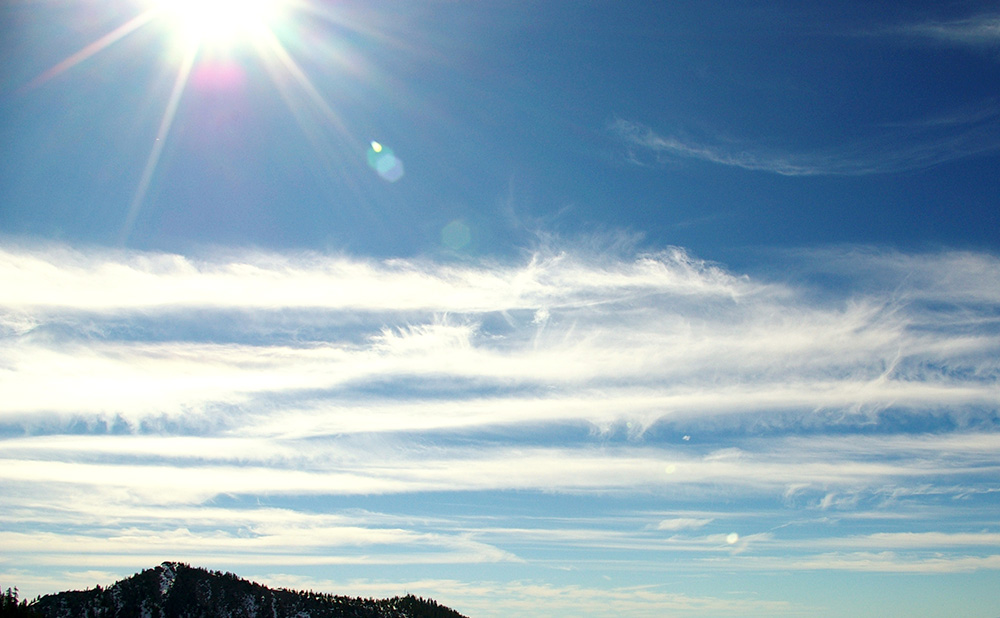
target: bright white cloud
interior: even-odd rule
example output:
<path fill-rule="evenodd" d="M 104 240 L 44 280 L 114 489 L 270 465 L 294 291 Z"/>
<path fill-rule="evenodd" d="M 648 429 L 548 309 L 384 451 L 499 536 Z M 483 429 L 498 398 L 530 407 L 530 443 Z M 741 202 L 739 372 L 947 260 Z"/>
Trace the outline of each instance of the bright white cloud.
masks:
<path fill-rule="evenodd" d="M 123 419 L 134 425 L 146 418 L 198 419 L 234 406 L 262 423 L 302 431 L 391 431 L 513 422 L 582 419 L 602 426 L 627 416 L 644 427 L 664 416 L 726 412 L 802 409 L 878 410 L 893 405 L 936 408 L 988 405 L 996 400 L 997 340 L 989 326 L 996 258 L 966 254 L 912 257 L 843 255 L 830 264 L 903 285 L 892 302 L 864 292 L 821 306 L 795 289 L 733 275 L 677 252 L 619 260 L 562 254 L 549 260 L 533 259 L 523 266 L 438 267 L 433 265 L 375 265 L 313 256 L 300 262 L 252 255 L 239 262 L 193 264 L 177 256 L 83 256 L 49 249 L 41 253 L 6 253 L 4 304 L 10 333 L 0 353 L 6 371 L 0 415 L 20 421 L 72 415 Z M 434 402 L 355 399 L 342 393 L 372 381 L 384 384 L 420 379 Z M 503 384 L 511 397 L 439 397 L 435 389 Z M 917 304 L 949 296 L 980 305 L 945 314 Z M 345 290 L 317 313 L 319 300 L 293 290 L 319 288 Z M 177 336 L 142 341 L 151 322 Z M 133 278 L 172 290 L 159 295 L 128 284 Z M 47 278 L 23 289 L 20 279 L 43 270 Z M 323 329 L 350 321 L 351 335 Z M 246 322 L 226 312 L 260 312 Z M 213 339 L 191 340 L 208 325 Z M 274 416 L 274 399 L 281 398 L 282 417 Z M 313 333 L 304 341 L 289 333 Z"/>
<path fill-rule="evenodd" d="M 118 488 L 144 503 L 168 504 L 197 503 L 221 494 L 346 495 L 456 491 L 533 490 L 566 492 L 664 490 L 687 487 L 720 487 L 726 493 L 770 492 L 779 497 L 791 487 L 849 491 L 874 491 L 887 485 L 909 483 L 916 479 L 954 485 L 953 479 L 978 475 L 986 479 L 1000 472 L 994 456 L 1000 446 L 1000 433 L 951 436 L 947 438 L 893 437 L 874 439 L 842 437 L 772 439 L 765 442 L 743 441 L 743 448 L 728 448 L 699 453 L 683 447 L 660 448 L 640 445 L 596 448 L 506 447 L 477 448 L 408 446 L 399 440 L 345 445 L 334 439 L 293 441 L 233 440 L 233 445 L 218 439 L 100 437 L 6 440 L 0 481 L 51 486 Z M 99 463 L 86 461 L 97 456 Z"/>
<path fill-rule="evenodd" d="M 515 263 L 373 262 L 340 256 L 255 254 L 193 258 L 147 253 L 16 248 L 0 251 L 0 458 L 0 545 L 30 569 L 22 581 L 70 564 L 125 573 L 170 558 L 208 565 L 539 565 L 559 569 L 601 563 L 653 574 L 670 569 L 830 569 L 932 572 L 995 569 L 996 532 L 975 507 L 994 492 L 1000 439 L 992 420 L 1000 406 L 1000 283 L 997 257 L 965 251 L 912 255 L 850 247 L 784 254 L 783 281 L 808 281 L 808 273 L 832 275 L 844 285 L 820 295 L 807 286 L 733 273 L 675 250 L 646 254 L 585 249 L 567 244 Z M 624 588 L 601 601 L 632 616 L 687 602 L 726 611 L 782 609 Z M 463 512 L 386 513 L 342 508 L 353 500 L 391 500 L 432 493 L 466 501 Z M 533 521 L 505 503 L 525 496 L 563 496 L 599 511 Z M 697 510 L 704 498 L 770 503 L 756 512 Z M 565 613 L 576 609 L 561 590 L 531 587 L 524 604 L 546 595 Z M 602 511 L 605 498 L 657 500 L 663 512 L 630 507 Z M 844 534 L 833 528 L 843 520 L 870 522 L 865 533 Z M 275 503 L 275 508 L 247 506 L 255 498 Z M 469 513 L 482 500 L 489 513 Z"/>
<path fill-rule="evenodd" d="M 657 524 L 656 529 L 672 531 L 688 529 L 695 529 L 700 528 L 712 522 L 714 519 L 684 518 L 673 518 L 663 520 Z"/>
<path fill-rule="evenodd" d="M 4 289 L 3 306 L 9 310 L 67 309 L 73 311 L 183 307 L 308 308 L 364 310 L 481 312 L 617 301 L 632 293 L 669 292 L 681 297 L 702 295 L 735 296 L 755 291 L 746 281 L 687 255 L 680 248 L 623 261 L 612 257 L 571 255 L 560 251 L 540 253 L 522 265 L 483 264 L 477 268 L 400 260 L 377 262 L 343 257 L 308 254 L 296 256 L 250 253 L 223 259 L 197 260 L 170 254 L 96 251 L 89 254 L 60 246 L 40 249 L 0 251 L 0 283 Z"/>
<path fill-rule="evenodd" d="M 423 580 L 400 582 L 386 582 L 356 579 L 347 582 L 331 581 L 285 574 L 270 574 L 262 579 L 275 585 L 315 589 L 352 589 L 373 596 L 393 596 L 405 592 L 447 600 L 446 604 L 470 616 L 499 617 L 526 615 L 545 617 L 569 616 L 598 617 L 614 614 L 638 617 L 659 618 L 667 611 L 671 616 L 702 613 L 719 616 L 770 616 L 799 615 L 803 609 L 791 603 L 761 599 L 749 594 L 720 594 L 716 596 L 699 596 L 674 592 L 666 585 L 595 587 L 568 585 L 564 586 L 527 581 L 498 582 L 494 581 Z"/>

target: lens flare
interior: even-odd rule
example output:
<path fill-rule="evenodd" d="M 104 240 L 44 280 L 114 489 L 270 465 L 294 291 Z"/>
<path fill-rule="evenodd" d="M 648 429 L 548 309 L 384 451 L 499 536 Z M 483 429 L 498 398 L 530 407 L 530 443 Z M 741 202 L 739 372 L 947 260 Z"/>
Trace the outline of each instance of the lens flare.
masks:
<path fill-rule="evenodd" d="M 382 179 L 392 183 L 398 181 L 404 174 L 404 168 L 401 160 L 396 157 L 392 149 L 384 146 L 378 142 L 373 140 L 370 144 L 367 155 L 367 160 L 368 164 Z"/>
<path fill-rule="evenodd" d="M 441 233 L 441 243 L 452 250 L 458 250 L 470 244 L 471 240 L 471 232 L 468 226 L 461 221 L 455 220 L 444 227 Z"/>

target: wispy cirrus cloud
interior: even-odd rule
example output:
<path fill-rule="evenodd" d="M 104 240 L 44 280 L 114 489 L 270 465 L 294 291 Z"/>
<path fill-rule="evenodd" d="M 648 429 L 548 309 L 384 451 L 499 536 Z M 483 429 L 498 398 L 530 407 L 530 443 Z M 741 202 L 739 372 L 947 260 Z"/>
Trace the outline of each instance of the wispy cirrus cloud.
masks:
<path fill-rule="evenodd" d="M 68 308 L 79 311 L 183 307 L 268 309 L 283 308 L 379 311 L 491 311 L 533 308 L 550 304 L 588 304 L 646 290 L 671 291 L 679 295 L 736 295 L 753 291 L 741 279 L 676 247 L 624 261 L 594 252 L 574 255 L 555 247 L 535 253 L 522 264 L 484 263 L 474 266 L 397 259 L 380 261 L 310 253 L 292 255 L 252 252 L 199 260 L 170 254 L 102 250 L 82 251 L 60 245 L 33 249 L 0 251 L 0 275 L 5 291 L 2 305 L 9 310 Z"/>
<path fill-rule="evenodd" d="M 712 518 L 692 518 L 687 517 L 683 518 L 672 518 L 663 520 L 658 523 L 656 527 L 659 530 L 674 530 L 693 529 L 700 528 L 712 522 Z"/>
<path fill-rule="evenodd" d="M 660 165 L 679 161 L 690 160 L 787 176 L 863 176 L 923 169 L 968 157 L 994 152 L 1000 148 L 1000 116 L 994 108 L 991 112 L 949 117 L 949 122 L 913 122 L 906 125 L 875 127 L 868 139 L 831 145 L 810 151 L 789 148 L 784 150 L 748 143 L 694 138 L 680 134 L 663 133 L 639 122 L 618 118 L 609 125 L 610 133 L 625 146 L 628 161 L 642 165 Z"/>
<path fill-rule="evenodd" d="M 492 616 L 529 615 L 542 617 L 557 616 L 605 616 L 610 613 L 639 617 L 661 617 L 666 611 L 673 615 L 708 613 L 719 616 L 770 616 L 801 615 L 809 612 L 811 608 L 786 602 L 761 599 L 751 594 L 728 591 L 702 596 L 672 592 L 668 585 L 625 585 L 603 588 L 578 585 L 555 585 L 522 580 L 513 582 L 441 580 L 429 579 L 401 582 L 358 580 L 339 582 L 279 573 L 274 573 L 262 578 L 276 585 L 304 588 L 329 589 L 347 588 L 375 596 L 391 596 L 403 590 L 449 601 L 448 606 L 466 608 L 467 614 L 488 617 Z"/>
<path fill-rule="evenodd" d="M 992 458 L 1000 441 L 999 433 L 977 433 L 930 441 L 915 437 L 868 440 L 856 437 L 770 440 L 763 444 L 743 440 L 740 448 L 694 449 L 686 446 L 550 447 L 499 446 L 490 448 L 406 446 L 398 441 L 348 446 L 336 439 L 299 441 L 283 445 L 268 445 L 252 455 L 210 455 L 211 440 L 205 441 L 199 454 L 185 458 L 173 450 L 174 439 L 165 439 L 133 460 L 112 459 L 119 452 L 111 445 L 112 456 L 94 454 L 103 438 L 64 440 L 58 448 L 7 439 L 0 478 L 8 482 L 84 486 L 119 489 L 143 503 L 195 504 L 224 493 L 249 494 L 255 491 L 288 495 L 346 495 L 451 491 L 529 490 L 578 492 L 699 487 L 710 492 L 721 485 L 730 493 L 785 493 L 790 487 L 856 491 L 907 483 L 919 477 L 952 487 L 958 479 L 977 483 L 999 470 Z M 94 462 L 80 456 L 85 451 Z"/>
<path fill-rule="evenodd" d="M 47 571 L 71 564 L 126 571 L 170 557 L 227 568 L 275 565 L 545 565 L 556 568 L 581 566 L 581 552 L 640 572 L 661 573 L 665 557 L 694 556 L 691 569 L 819 568 L 822 556 L 837 555 L 832 567 L 863 571 L 992 569 L 993 541 L 979 510 L 996 479 L 1000 283 L 996 256 L 964 252 L 909 254 L 854 247 L 788 252 L 779 275 L 735 273 L 675 248 L 654 252 L 595 250 L 586 243 L 561 241 L 511 262 L 373 261 L 340 256 L 243 253 L 194 258 L 153 253 L 44 247 L 7 248 L 0 255 L 0 490 L 0 543 L 21 563 Z M 527 518 L 504 502 L 517 495 L 570 496 L 591 506 L 592 517 Z M 455 496 L 457 512 L 393 513 L 343 505 L 418 495 Z M 698 511 L 698 500 L 735 497 L 778 505 L 769 513 Z M 627 505 L 635 496 L 656 496 L 671 506 L 670 513 L 604 505 L 609 495 Z M 878 528 L 850 536 L 826 528 L 851 516 Z M 808 283 L 811 274 L 842 282 L 819 295 Z M 477 510 L 480 503 L 495 505 L 487 517 Z"/>
<path fill-rule="evenodd" d="M 357 263 L 343 257 L 243 255 L 237 260 L 193 262 L 178 256 L 123 254 L 78 255 L 68 250 L 6 252 L 0 276 L 7 333 L 0 355 L 6 369 L 0 419 L 38 429 L 77 419 L 86 423 L 167 424 L 189 431 L 219 431 L 238 426 L 242 435 L 268 438 L 355 433 L 446 430 L 532 423 L 586 422 L 604 431 L 626 422 L 639 434 L 657 422 L 767 415 L 769 424 L 813 418 L 822 423 L 846 411 L 860 420 L 891 406 L 930 412 L 947 408 L 952 415 L 996 402 L 997 340 L 992 308 L 999 303 L 996 257 L 959 252 L 913 255 L 848 248 L 788 254 L 802 272 L 833 273 L 844 280 L 843 297 L 817 301 L 808 288 L 738 276 L 679 251 L 616 257 L 552 251 L 517 264 L 444 265 L 412 263 Z M 284 278 L 328 295 L 283 295 Z M 155 301 L 145 291 L 161 279 L 170 292 Z M 22 288 L 27 273 L 49 273 Z"/>
<path fill-rule="evenodd" d="M 620 259 L 562 253 L 516 265 L 449 266 L 392 263 L 355 265 L 336 257 L 332 267 L 316 255 L 300 262 L 247 254 L 239 262 L 193 264 L 175 256 L 88 257 L 92 266 L 82 270 L 73 258 L 53 252 L 8 254 L 3 303 L 12 324 L 0 356 L 9 369 L 0 416 L 32 422 L 78 414 L 110 422 L 119 417 L 131 423 L 159 417 L 225 426 L 229 413 L 237 409 L 240 426 L 265 433 L 398 431 L 511 423 L 582 420 L 605 426 L 627 417 L 646 425 L 660 417 L 769 410 L 880 408 L 895 404 L 918 408 L 977 406 L 994 400 L 996 339 L 988 326 L 996 258 L 966 254 L 919 256 L 837 254 L 815 268 L 855 270 L 854 281 L 877 277 L 880 289 L 854 290 L 838 301 L 817 304 L 804 289 L 737 276 L 674 251 Z M 128 281 L 160 278 L 174 291 L 153 302 L 140 285 L 135 299 Z M 325 289 L 330 302 L 318 305 L 323 296 L 282 295 L 285 274 L 304 287 Z M 977 304 L 944 315 L 919 303 L 942 298 Z M 27 289 L 18 286 L 24 272 L 50 272 Z M 419 379 L 422 394 L 393 395 Z M 368 271 L 377 285 L 342 274 Z M 893 298 L 880 293 L 887 281 L 897 286 Z M 985 321 L 979 329 L 969 327 L 976 315 Z M 376 392 L 357 393 L 377 383 Z"/>
<path fill-rule="evenodd" d="M 908 36 L 924 38 L 953 45 L 981 48 L 997 48 L 1000 44 L 1000 14 L 994 13 L 985 13 L 979 15 L 957 19 L 941 21 L 925 21 L 906 25 L 899 28 L 897 32 Z"/>

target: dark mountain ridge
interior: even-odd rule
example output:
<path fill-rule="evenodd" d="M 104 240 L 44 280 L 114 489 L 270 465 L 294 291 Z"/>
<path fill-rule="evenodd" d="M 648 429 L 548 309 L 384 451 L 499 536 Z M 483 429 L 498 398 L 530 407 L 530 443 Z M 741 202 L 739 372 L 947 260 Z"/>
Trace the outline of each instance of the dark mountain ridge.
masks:
<path fill-rule="evenodd" d="M 159 566 L 143 571 L 106 588 L 97 587 L 87 591 L 69 591 L 41 597 L 29 606 L 43 618 L 467 618 L 461 614 L 434 601 L 409 595 L 387 599 L 367 599 L 271 588 L 240 578 L 233 574 L 210 571 L 175 562 L 165 562 Z"/>

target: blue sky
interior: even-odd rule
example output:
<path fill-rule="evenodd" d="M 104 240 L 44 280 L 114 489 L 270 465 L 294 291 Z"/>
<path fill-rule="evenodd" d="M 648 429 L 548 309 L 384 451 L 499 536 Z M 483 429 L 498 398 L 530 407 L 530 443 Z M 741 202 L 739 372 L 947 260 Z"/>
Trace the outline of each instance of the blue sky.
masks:
<path fill-rule="evenodd" d="M 1000 214 L 1000 12 L 988 2 L 925 3 L 337 2 L 296 1 L 202 2 L 14 0 L 0 8 L 0 492 L 0 581 L 30 595 L 106 583 L 169 559 L 229 571 L 269 584 L 374 597 L 410 593 L 432 597 L 471 616 L 712 616 L 995 615 L 1000 587 Z"/>

